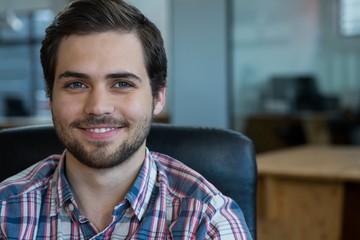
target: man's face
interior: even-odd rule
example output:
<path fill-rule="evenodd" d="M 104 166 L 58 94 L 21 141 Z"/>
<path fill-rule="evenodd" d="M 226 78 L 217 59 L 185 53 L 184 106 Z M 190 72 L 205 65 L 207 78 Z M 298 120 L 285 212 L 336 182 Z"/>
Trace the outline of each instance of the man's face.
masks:
<path fill-rule="evenodd" d="M 154 99 L 151 92 L 150 81 L 146 71 L 143 53 L 141 44 L 134 33 L 107 32 L 84 35 L 72 35 L 63 39 L 59 46 L 52 99 L 50 103 L 55 127 L 60 138 L 68 151 L 69 157 L 74 157 L 85 165 L 94 168 L 107 168 L 116 166 L 128 159 L 137 151 L 145 151 L 145 142 L 153 114 L 159 114 L 164 106 L 165 98 L 165 89 L 160 90 L 158 98 Z"/>

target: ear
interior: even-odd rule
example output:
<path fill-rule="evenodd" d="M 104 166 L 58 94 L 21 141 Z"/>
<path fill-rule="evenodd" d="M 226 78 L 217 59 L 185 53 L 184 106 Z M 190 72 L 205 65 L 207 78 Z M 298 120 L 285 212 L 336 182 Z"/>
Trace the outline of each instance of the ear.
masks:
<path fill-rule="evenodd" d="M 155 102 L 153 112 L 154 115 L 156 115 L 160 114 L 163 109 L 165 105 L 166 99 L 166 88 L 164 87 L 160 89 L 157 96 L 154 100 Z"/>

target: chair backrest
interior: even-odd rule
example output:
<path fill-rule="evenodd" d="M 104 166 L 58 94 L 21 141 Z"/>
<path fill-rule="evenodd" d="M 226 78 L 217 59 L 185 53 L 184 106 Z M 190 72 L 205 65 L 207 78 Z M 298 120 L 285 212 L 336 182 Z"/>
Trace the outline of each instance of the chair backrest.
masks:
<path fill-rule="evenodd" d="M 147 140 L 147 145 L 150 150 L 160 152 L 176 158 L 200 173 L 226 195 L 234 199 L 242 209 L 244 213 L 246 221 L 254 239 L 256 238 L 256 192 L 257 172 L 254 147 L 251 141 L 246 137 L 240 133 L 228 130 L 209 128 L 187 127 L 183 127 L 164 124 L 153 124 Z M 53 125 L 43 125 L 41 126 L 31 126 L 5 129 L 0 131 L 0 181 L 19 172 L 27 167 L 52 154 L 62 153 L 64 148 L 57 138 L 54 129 Z"/>

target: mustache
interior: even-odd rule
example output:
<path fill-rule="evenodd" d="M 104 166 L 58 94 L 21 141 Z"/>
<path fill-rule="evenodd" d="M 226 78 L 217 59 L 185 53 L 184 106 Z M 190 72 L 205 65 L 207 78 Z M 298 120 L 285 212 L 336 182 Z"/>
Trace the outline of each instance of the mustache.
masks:
<path fill-rule="evenodd" d="M 92 117 L 88 117 L 85 119 L 81 119 L 73 121 L 70 125 L 70 127 L 77 128 L 96 125 L 109 125 L 125 127 L 129 127 L 130 125 L 130 123 L 128 121 L 120 119 L 121 120 L 117 119 L 107 116 L 103 117 L 90 116 Z"/>

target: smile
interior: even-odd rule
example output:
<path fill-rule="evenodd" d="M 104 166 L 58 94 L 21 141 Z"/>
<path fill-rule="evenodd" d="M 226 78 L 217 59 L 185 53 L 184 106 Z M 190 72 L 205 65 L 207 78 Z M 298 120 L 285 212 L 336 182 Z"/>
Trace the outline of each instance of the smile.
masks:
<path fill-rule="evenodd" d="M 88 129 L 86 130 L 94 133 L 104 133 L 112 131 L 118 128 L 90 128 L 92 129 Z"/>

